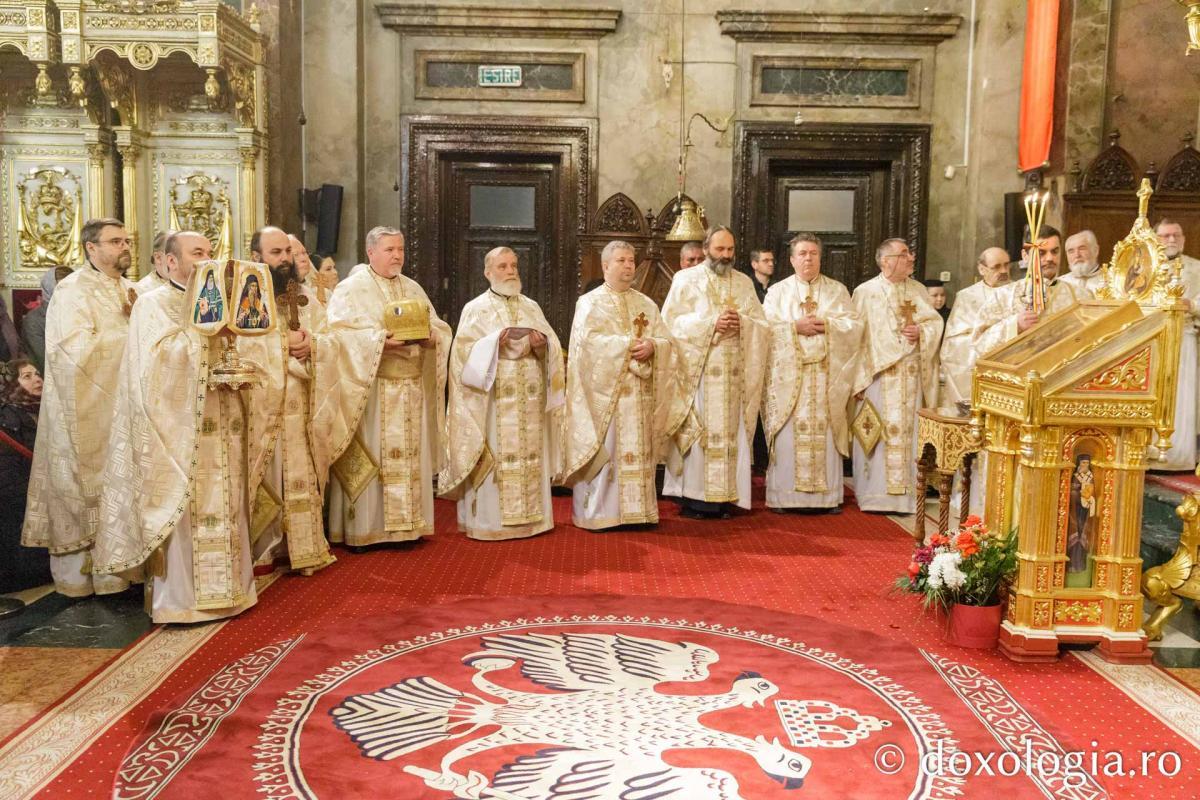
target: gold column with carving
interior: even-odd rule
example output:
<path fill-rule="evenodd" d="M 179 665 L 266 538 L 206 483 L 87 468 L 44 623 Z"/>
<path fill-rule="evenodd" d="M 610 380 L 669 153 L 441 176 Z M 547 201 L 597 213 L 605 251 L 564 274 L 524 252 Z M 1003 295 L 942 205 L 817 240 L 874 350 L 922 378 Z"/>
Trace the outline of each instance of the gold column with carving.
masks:
<path fill-rule="evenodd" d="M 88 144 L 88 188 L 88 217 L 95 218 L 107 216 L 105 197 L 107 189 L 105 170 L 110 151 L 108 146 L 98 143 Z"/>
<path fill-rule="evenodd" d="M 132 241 L 131 247 L 132 263 L 129 278 L 134 281 L 141 276 L 141 265 L 143 257 L 140 251 L 141 240 L 140 231 L 141 222 L 139 208 L 141 190 L 139 180 L 138 161 L 141 155 L 141 146 L 133 142 L 117 145 L 122 158 L 122 187 L 124 202 L 123 214 L 126 230 Z"/>

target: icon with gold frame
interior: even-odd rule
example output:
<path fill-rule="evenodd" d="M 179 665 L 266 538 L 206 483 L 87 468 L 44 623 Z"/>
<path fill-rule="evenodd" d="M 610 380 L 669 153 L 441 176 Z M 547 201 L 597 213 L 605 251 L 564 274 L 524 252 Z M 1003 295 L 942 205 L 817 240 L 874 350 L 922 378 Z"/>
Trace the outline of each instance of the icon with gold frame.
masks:
<path fill-rule="evenodd" d="M 230 297 L 237 298 L 227 324 L 230 330 L 240 335 L 253 336 L 266 334 L 274 330 L 277 316 L 272 278 L 269 269 L 265 264 L 243 261 L 234 261 L 234 275 Z"/>
<path fill-rule="evenodd" d="M 199 262 L 194 269 L 189 285 L 187 305 L 191 325 L 201 333 L 210 336 L 215 335 L 226 326 L 228 305 L 226 293 L 225 266 L 220 262 L 211 260 Z"/>

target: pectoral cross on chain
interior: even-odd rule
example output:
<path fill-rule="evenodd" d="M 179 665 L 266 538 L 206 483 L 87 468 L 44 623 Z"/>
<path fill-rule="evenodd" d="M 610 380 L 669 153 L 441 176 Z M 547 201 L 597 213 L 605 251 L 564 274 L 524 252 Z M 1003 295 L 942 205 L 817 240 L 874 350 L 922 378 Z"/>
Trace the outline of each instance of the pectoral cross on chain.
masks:
<path fill-rule="evenodd" d="M 122 308 L 123 314 L 128 318 L 131 314 L 132 307 L 138 297 L 137 293 L 133 288 L 129 288 L 127 291 L 126 297 L 122 304 Z"/>
<path fill-rule="evenodd" d="M 307 305 L 309 301 L 307 296 L 300 292 L 298 282 L 289 279 L 283 298 L 288 315 L 288 328 L 292 331 L 298 331 L 301 327 L 299 309 Z"/>
<path fill-rule="evenodd" d="M 641 339 L 646 329 L 649 325 L 649 321 L 644 312 L 639 312 L 638 316 L 633 320 L 633 324 L 635 331 L 635 338 Z"/>
<path fill-rule="evenodd" d="M 918 307 L 910 299 L 906 299 L 899 305 L 900 314 L 903 320 L 904 327 L 910 326 L 915 324 L 914 315 Z"/>

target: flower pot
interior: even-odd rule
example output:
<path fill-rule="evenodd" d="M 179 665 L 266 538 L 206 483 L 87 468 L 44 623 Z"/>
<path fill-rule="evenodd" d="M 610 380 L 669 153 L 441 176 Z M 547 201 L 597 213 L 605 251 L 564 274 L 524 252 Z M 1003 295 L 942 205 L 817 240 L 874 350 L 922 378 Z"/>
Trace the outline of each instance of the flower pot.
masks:
<path fill-rule="evenodd" d="M 948 638 L 951 643 L 960 647 L 989 649 L 996 645 L 1002 616 L 1002 604 L 986 606 L 972 606 L 956 604 L 950 609 L 948 631 Z"/>

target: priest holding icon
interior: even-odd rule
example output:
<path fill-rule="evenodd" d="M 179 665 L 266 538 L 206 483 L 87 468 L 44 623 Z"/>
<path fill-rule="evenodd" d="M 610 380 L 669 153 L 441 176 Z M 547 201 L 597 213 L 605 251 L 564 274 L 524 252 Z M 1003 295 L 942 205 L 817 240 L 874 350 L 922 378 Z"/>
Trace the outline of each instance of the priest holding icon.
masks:
<path fill-rule="evenodd" d="M 484 259 L 484 273 L 491 287 L 464 306 L 451 352 L 449 372 L 448 463 L 438 478 L 441 495 L 458 501 L 458 528 L 474 539 L 496 540 L 526 537 L 550 530 L 554 524 L 551 503 L 550 481 L 561 470 L 560 437 L 566 393 L 560 342 L 536 302 L 522 295 L 517 254 L 507 246 L 489 250 Z"/>
<path fill-rule="evenodd" d="M 332 467 L 329 516 L 329 538 L 353 547 L 413 540 L 434 534 L 433 477 L 442 464 L 443 401 L 446 378 L 446 360 L 452 337 L 450 325 L 439 319 L 422 287 L 402 273 L 405 262 L 405 236 L 400 230 L 380 226 L 369 231 L 366 238 L 368 264 L 337 285 L 326 309 L 327 325 L 339 344 L 346 436 L 330 445 L 338 459 Z M 367 386 L 365 404 L 356 387 Z"/>

